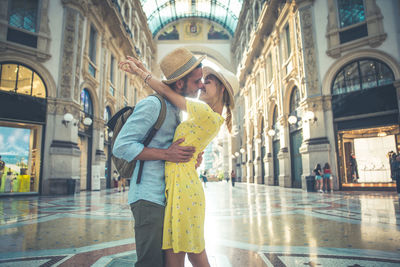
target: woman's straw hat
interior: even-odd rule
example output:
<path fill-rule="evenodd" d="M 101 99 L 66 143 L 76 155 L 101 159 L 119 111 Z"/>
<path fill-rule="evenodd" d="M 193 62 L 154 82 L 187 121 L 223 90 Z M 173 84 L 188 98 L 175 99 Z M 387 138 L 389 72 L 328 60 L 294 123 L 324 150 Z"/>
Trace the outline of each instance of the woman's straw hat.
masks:
<path fill-rule="evenodd" d="M 227 89 L 229 96 L 229 105 L 230 109 L 233 109 L 235 105 L 234 98 L 234 92 L 237 91 L 239 86 L 237 78 L 232 73 L 222 69 L 220 71 L 216 71 L 208 66 L 204 66 L 203 69 L 203 76 L 205 80 L 209 74 L 210 75 L 211 74 L 218 78 L 225 87 Z"/>
<path fill-rule="evenodd" d="M 161 60 L 160 67 L 166 79 L 162 81 L 167 84 L 171 84 L 182 78 L 188 74 L 198 66 L 205 57 L 204 55 L 197 59 L 190 51 L 185 48 L 177 48 L 168 54 Z"/>

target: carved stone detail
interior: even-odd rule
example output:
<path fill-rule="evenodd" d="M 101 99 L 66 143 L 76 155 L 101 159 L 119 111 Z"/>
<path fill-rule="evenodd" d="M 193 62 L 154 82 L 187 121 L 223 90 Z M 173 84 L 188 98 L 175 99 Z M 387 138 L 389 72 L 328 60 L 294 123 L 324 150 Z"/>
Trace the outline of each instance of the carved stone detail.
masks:
<path fill-rule="evenodd" d="M 316 50 L 314 45 L 315 41 L 315 38 L 313 30 L 313 16 L 311 6 L 309 6 L 299 10 L 300 14 L 301 22 L 302 36 L 304 36 L 303 41 L 303 48 L 304 64 L 306 81 L 306 85 L 307 95 L 310 96 L 320 94 L 319 85 L 318 72 L 316 60 Z"/>
<path fill-rule="evenodd" d="M 75 76 L 75 82 L 74 95 L 74 99 L 79 102 L 80 94 L 80 89 L 79 85 L 80 73 L 82 60 L 81 53 L 82 55 L 82 50 L 83 30 L 83 17 L 79 15 L 78 18 L 78 28 L 77 47 L 76 61 Z"/>
<path fill-rule="evenodd" d="M 71 91 L 73 87 L 73 73 L 74 53 L 75 35 L 75 31 L 77 12 L 74 10 L 67 7 L 65 9 L 65 15 L 64 19 L 65 25 L 63 39 L 63 46 L 61 67 L 60 90 L 59 95 L 63 98 L 71 98 Z"/>

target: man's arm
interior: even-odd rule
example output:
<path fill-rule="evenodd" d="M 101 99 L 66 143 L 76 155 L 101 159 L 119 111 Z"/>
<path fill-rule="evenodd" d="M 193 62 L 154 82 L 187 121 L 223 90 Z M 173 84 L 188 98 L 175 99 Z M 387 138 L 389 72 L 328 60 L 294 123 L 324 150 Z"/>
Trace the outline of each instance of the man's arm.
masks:
<path fill-rule="evenodd" d="M 115 141 L 112 153 L 115 157 L 124 159 L 129 162 L 135 159 L 140 160 L 166 160 L 174 162 L 184 162 L 189 161 L 193 154 L 194 147 L 179 147 L 179 144 L 183 142 L 183 140 L 172 144 L 168 149 L 152 148 L 147 148 L 141 143 L 145 138 L 146 134 L 156 121 L 161 109 L 161 104 L 157 98 L 151 97 L 152 98 L 147 98 L 139 102 L 136 106 L 134 111 L 122 128 Z"/>
<path fill-rule="evenodd" d="M 167 149 L 161 149 L 144 147 L 142 151 L 134 160 L 162 160 L 174 162 L 178 163 L 179 162 L 188 162 L 192 158 L 194 151 L 195 153 L 195 148 L 190 146 L 180 146 L 179 144 L 183 142 L 185 138 L 181 138 L 176 141 Z"/>

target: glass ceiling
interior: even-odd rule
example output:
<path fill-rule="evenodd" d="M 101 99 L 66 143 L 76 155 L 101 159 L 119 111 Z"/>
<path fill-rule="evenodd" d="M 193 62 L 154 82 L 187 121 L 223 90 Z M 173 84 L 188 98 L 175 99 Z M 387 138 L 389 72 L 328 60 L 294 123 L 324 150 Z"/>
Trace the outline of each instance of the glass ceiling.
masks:
<path fill-rule="evenodd" d="M 183 18 L 195 17 L 208 19 L 218 23 L 224 27 L 232 36 L 237 25 L 239 15 L 242 5 L 243 0 L 141 0 L 144 12 L 146 13 L 148 20 L 148 24 L 151 31 L 154 36 L 165 26 L 169 23 L 177 20 Z"/>

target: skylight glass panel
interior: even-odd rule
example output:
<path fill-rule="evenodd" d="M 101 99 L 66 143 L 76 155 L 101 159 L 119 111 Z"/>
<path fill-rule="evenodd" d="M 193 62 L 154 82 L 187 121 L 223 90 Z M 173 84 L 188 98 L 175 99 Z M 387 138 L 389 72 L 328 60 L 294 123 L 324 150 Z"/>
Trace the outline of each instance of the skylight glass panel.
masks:
<path fill-rule="evenodd" d="M 210 1 L 206 0 L 199 0 L 198 2 L 197 0 L 196 8 L 199 13 L 203 15 L 208 15 L 210 13 L 211 9 L 211 5 Z"/>
<path fill-rule="evenodd" d="M 197 17 L 208 18 L 211 20 L 221 24 L 226 30 L 232 34 L 235 30 L 242 5 L 243 0 L 141 0 L 144 12 L 145 12 L 148 18 L 148 24 L 154 36 L 167 24 L 180 18 L 191 17 Z"/>

